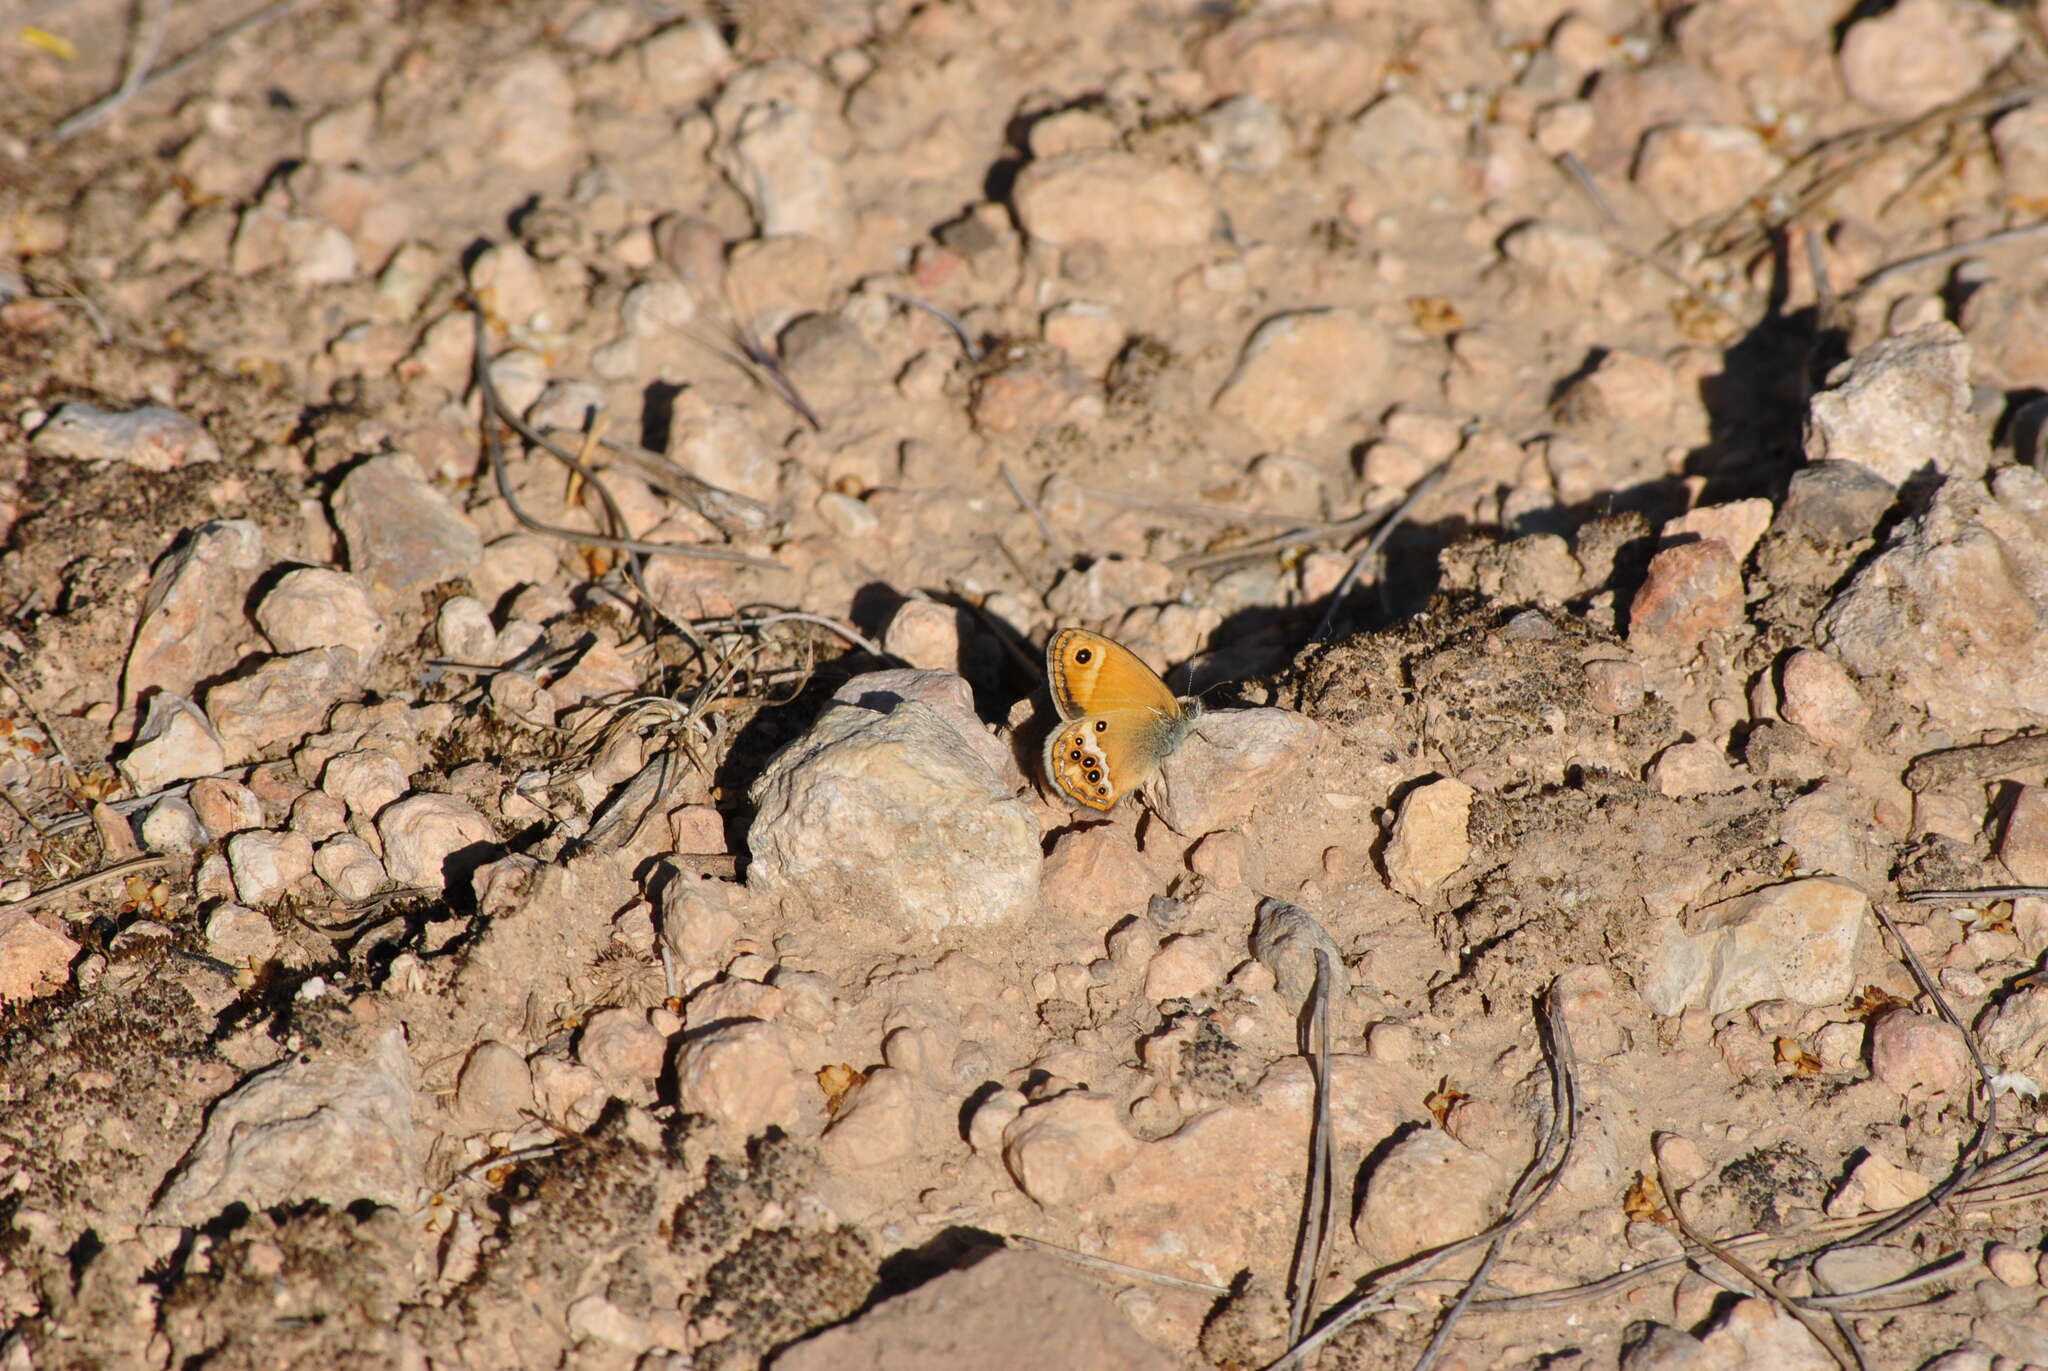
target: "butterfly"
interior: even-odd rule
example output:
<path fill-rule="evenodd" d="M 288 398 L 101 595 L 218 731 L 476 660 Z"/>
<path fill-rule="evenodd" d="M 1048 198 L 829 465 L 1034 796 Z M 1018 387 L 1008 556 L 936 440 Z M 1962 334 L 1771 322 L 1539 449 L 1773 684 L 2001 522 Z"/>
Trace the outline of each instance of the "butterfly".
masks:
<path fill-rule="evenodd" d="M 1044 756 L 1045 775 L 1069 800 L 1103 812 L 1150 779 L 1164 760 L 1182 745 L 1201 713 L 1197 700 L 1176 697 L 1159 676 L 1130 650 L 1104 636 L 1077 627 L 1056 631 L 1047 645 L 1047 672 L 1052 698 L 1062 722 L 1047 739 Z"/>

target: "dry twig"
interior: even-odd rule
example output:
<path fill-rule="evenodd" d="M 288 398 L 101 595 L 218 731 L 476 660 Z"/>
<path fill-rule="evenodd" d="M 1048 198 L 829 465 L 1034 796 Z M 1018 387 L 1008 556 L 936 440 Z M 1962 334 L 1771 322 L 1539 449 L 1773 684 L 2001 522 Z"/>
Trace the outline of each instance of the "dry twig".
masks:
<path fill-rule="evenodd" d="M 184 73 L 207 59 L 233 39 L 250 32 L 299 7 L 306 0 L 278 0 L 227 26 L 182 56 L 154 71 L 148 70 L 161 46 L 163 21 L 167 18 L 171 0 L 163 0 L 153 36 L 135 50 L 120 86 L 115 91 L 62 120 L 44 136 L 44 143 L 55 144 L 99 125 L 142 91 Z"/>

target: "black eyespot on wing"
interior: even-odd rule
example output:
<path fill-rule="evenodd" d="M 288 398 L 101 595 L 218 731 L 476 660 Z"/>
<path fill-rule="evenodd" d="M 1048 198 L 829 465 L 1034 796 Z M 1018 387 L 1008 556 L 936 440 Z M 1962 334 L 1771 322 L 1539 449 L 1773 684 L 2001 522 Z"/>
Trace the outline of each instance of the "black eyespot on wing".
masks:
<path fill-rule="evenodd" d="M 1076 748 L 1069 752 L 1069 760 L 1075 762 L 1080 762 L 1084 756 L 1080 749 Z"/>
<path fill-rule="evenodd" d="M 1086 772 L 1086 779 L 1091 783 L 1098 783 L 1102 778 L 1102 774 L 1099 770 L 1091 769 Z"/>
<path fill-rule="evenodd" d="M 1106 787 L 1097 786 L 1097 793 L 1098 795 L 1106 797 L 1108 794 Z"/>
<path fill-rule="evenodd" d="M 1108 721 L 1099 719 L 1093 724 L 1094 730 L 1098 733 L 1105 732 L 1108 726 Z"/>
<path fill-rule="evenodd" d="M 1086 664 L 1093 660 L 1093 651 L 1089 648 L 1084 647 L 1077 650 L 1074 655 L 1074 659 L 1077 664 Z"/>

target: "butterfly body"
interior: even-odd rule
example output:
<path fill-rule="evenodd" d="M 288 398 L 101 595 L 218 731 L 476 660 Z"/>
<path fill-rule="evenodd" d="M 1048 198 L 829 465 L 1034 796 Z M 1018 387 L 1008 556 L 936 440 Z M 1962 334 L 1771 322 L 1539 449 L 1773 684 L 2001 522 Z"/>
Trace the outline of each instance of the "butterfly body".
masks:
<path fill-rule="evenodd" d="M 1135 654 L 1107 637 L 1077 627 L 1055 632 L 1047 647 L 1047 674 L 1053 700 L 1062 721 L 1047 740 L 1044 756 L 1045 775 L 1070 801 L 1104 812 L 1152 777 L 1162 762 L 1182 745 L 1200 715 L 1196 702 L 1176 697 L 1160 677 Z"/>

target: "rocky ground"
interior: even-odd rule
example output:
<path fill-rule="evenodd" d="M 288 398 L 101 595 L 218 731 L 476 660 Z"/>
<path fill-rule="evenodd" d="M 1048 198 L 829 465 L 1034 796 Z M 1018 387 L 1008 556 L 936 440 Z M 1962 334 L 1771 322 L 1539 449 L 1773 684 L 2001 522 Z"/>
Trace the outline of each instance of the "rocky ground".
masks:
<path fill-rule="evenodd" d="M 2048 10 L 1967 0 L 1403 3 L 1063 6 L 1019 0 L 437 5 L 74 2 L 17 9 L 0 43 L 0 1177 L 0 1367 L 1264 1368 L 1308 1330 L 1320 1368 L 2010 1368 L 2048 1364 L 2048 1061 L 2048 234 Z M 1046 635 L 1077 623 L 1124 641 L 1207 709 L 1140 802 L 1077 813 L 1041 782 Z M 107 118 L 70 120 L 132 76 Z"/>

